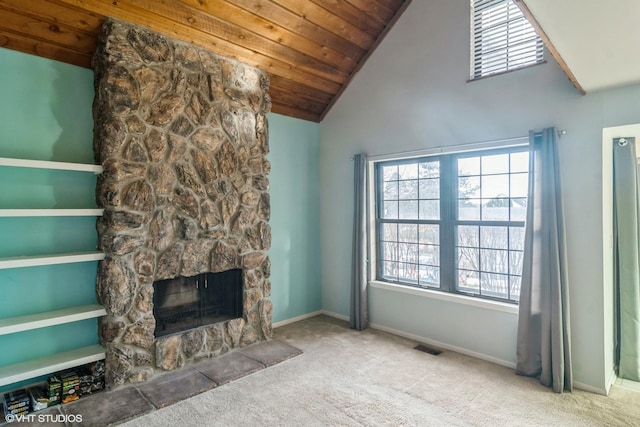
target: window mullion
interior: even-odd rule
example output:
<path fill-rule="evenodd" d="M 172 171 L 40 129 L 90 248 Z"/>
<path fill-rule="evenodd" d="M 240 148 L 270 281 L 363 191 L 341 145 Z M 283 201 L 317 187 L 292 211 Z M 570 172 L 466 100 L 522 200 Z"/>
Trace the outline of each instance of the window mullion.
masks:
<path fill-rule="evenodd" d="M 455 231 L 454 226 L 455 222 L 457 190 L 456 174 L 454 168 L 455 158 L 451 155 L 446 155 L 441 157 L 440 172 L 440 196 L 441 212 L 440 235 L 440 271 L 441 289 L 450 292 L 455 292 Z"/>
<path fill-rule="evenodd" d="M 383 250 L 380 236 L 383 236 L 383 232 L 382 227 L 383 222 L 378 218 L 376 220 L 376 247 L 375 245 L 376 254 L 375 277 L 376 279 L 382 277 L 383 256 L 382 255 Z"/>
<path fill-rule="evenodd" d="M 376 202 L 375 206 L 376 216 L 376 266 L 375 279 L 379 278 L 383 276 L 383 250 L 380 237 L 384 234 L 382 229 L 383 225 L 382 214 L 383 209 L 382 206 L 384 183 L 381 164 L 376 164 L 375 167 L 376 171 L 375 174 L 376 184 L 375 182 Z"/>

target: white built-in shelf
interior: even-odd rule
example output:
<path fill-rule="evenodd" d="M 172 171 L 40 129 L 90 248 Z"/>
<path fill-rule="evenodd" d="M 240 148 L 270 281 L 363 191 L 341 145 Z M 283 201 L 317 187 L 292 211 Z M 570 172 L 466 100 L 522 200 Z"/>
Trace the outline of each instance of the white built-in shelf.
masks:
<path fill-rule="evenodd" d="M 9 318 L 0 319 L 0 335 L 4 335 L 73 322 L 100 317 L 106 315 L 106 310 L 100 305 L 96 304 L 92 304 L 47 312 Z"/>
<path fill-rule="evenodd" d="M 105 357 L 105 351 L 103 347 L 98 344 L 94 345 L 56 354 L 3 367 L 0 367 L 0 387 L 33 378 L 104 359 Z"/>
<path fill-rule="evenodd" d="M 82 216 L 102 216 L 105 209 L 93 208 L 90 209 L 0 209 L 0 217 L 60 217 L 75 216 L 73 217 Z"/>
<path fill-rule="evenodd" d="M 49 161 L 34 160 L 7 158 L 0 157 L 0 166 L 20 167 L 27 168 L 47 169 L 84 172 L 91 172 L 97 174 L 102 173 L 103 167 L 99 165 L 73 163 Z"/>
<path fill-rule="evenodd" d="M 38 256 L 27 256 L 0 258 L 0 269 L 18 268 L 49 265 L 75 263 L 104 260 L 105 256 L 104 253 L 99 251 L 93 251 L 89 252 L 81 252 L 52 255 Z"/>

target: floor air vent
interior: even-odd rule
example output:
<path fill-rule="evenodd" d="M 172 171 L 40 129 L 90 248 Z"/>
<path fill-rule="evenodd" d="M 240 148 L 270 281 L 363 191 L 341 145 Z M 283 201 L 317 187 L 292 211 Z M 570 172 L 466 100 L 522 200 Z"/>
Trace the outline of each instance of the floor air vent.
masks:
<path fill-rule="evenodd" d="M 414 349 L 430 354 L 436 356 L 442 353 L 442 351 L 422 344 L 420 344 L 416 346 L 415 345 Z"/>

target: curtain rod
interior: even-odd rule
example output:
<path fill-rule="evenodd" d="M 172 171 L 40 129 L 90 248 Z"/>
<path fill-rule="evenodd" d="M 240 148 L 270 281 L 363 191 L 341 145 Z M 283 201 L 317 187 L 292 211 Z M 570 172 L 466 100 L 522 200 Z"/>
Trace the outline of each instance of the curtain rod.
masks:
<path fill-rule="evenodd" d="M 369 161 L 375 161 L 406 157 L 418 157 L 422 155 L 432 155 L 436 154 L 460 152 L 486 148 L 494 148 L 506 147 L 512 145 L 525 145 L 523 144 L 515 144 L 516 142 L 529 139 L 529 135 L 521 136 L 499 139 L 468 143 L 449 146 L 441 146 L 401 152 L 367 156 Z M 560 137 L 566 134 L 567 130 L 557 130 L 557 136 Z M 350 157 L 350 160 L 353 161 L 354 157 Z M 514 144 L 507 144 L 513 142 Z"/>
<path fill-rule="evenodd" d="M 368 157 L 368 161 L 374 161 L 389 160 L 407 157 L 414 157 L 467 151 L 483 149 L 504 147 L 514 145 L 524 145 L 524 143 L 518 143 L 518 141 L 528 141 L 529 137 L 528 135 L 526 136 L 521 136 L 487 141 L 467 143 L 449 146 L 443 146 L 400 152 L 369 156 Z"/>

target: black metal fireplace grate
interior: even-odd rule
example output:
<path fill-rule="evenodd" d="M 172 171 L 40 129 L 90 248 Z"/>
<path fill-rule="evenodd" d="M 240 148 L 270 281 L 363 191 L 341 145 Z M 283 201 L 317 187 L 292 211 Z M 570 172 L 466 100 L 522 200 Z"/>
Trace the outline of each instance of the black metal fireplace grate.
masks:
<path fill-rule="evenodd" d="M 240 317 L 242 316 L 243 277 L 241 269 L 234 269 L 219 273 L 204 273 L 196 276 L 154 281 L 154 316 L 156 320 L 155 336 L 159 337 L 181 332 L 198 327 Z"/>

